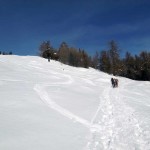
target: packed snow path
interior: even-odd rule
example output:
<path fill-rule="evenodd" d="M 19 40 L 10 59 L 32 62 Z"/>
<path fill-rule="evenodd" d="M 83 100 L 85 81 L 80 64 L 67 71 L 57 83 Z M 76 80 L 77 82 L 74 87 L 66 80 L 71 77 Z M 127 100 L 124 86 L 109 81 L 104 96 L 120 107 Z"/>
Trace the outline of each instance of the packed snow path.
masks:
<path fill-rule="evenodd" d="M 102 96 L 100 96 L 100 102 L 99 107 L 92 121 L 92 124 L 98 124 L 100 127 L 99 131 L 95 128 L 91 128 L 91 135 L 90 140 L 87 145 L 88 150 L 127 150 L 125 149 L 134 150 L 149 150 L 150 148 L 150 143 L 147 139 L 148 135 L 144 133 L 144 132 L 140 126 L 140 124 L 135 115 L 135 113 L 133 109 L 125 105 L 126 104 L 122 101 L 122 97 L 119 92 L 120 92 L 121 88 L 124 88 L 122 83 L 122 87 L 114 89 L 112 88 L 105 89 Z M 128 83 L 123 83 L 126 84 Z"/>

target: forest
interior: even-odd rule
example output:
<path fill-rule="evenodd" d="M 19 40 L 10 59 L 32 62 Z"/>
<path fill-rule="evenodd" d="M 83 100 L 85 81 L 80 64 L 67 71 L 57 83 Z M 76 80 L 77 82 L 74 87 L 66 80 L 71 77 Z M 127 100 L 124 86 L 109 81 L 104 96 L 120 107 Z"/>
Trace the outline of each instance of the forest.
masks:
<path fill-rule="evenodd" d="M 129 78 L 134 80 L 149 81 L 150 81 L 150 52 L 146 51 L 141 51 L 140 54 L 136 55 L 132 55 L 130 52 L 126 52 L 125 56 L 124 57 L 120 57 L 120 49 L 118 46 L 117 42 L 113 40 L 111 40 L 108 44 L 108 49 L 106 50 L 96 51 L 94 56 L 90 56 L 84 49 L 69 47 L 65 41 L 61 43 L 59 48 L 57 49 L 56 49 L 51 45 L 50 41 L 43 41 L 39 47 L 39 51 L 38 55 L 42 57 L 47 59 L 51 59 L 59 61 L 62 63 L 73 66 L 78 67 L 82 67 L 87 68 L 91 67 L 109 74 L 111 74 L 115 76 L 121 76 Z"/>

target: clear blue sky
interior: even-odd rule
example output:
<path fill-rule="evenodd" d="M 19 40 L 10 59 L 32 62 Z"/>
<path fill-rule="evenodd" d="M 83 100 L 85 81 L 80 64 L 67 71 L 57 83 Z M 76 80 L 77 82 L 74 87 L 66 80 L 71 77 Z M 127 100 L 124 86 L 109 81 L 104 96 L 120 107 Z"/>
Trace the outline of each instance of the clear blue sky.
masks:
<path fill-rule="evenodd" d="M 150 51 L 150 0 L 0 0 L 0 51 L 4 51 L 8 52 L 11 51 L 15 54 L 20 55 L 37 55 L 38 49 L 40 44 L 44 41 L 50 40 L 51 43 L 54 48 L 58 48 L 60 46 L 61 42 L 65 41 L 68 45 L 73 47 L 85 49 L 89 54 L 93 54 L 96 50 L 99 51 L 107 48 L 107 43 L 111 40 L 115 40 L 124 54 L 125 50 L 137 55 L 140 51 L 145 50 Z"/>

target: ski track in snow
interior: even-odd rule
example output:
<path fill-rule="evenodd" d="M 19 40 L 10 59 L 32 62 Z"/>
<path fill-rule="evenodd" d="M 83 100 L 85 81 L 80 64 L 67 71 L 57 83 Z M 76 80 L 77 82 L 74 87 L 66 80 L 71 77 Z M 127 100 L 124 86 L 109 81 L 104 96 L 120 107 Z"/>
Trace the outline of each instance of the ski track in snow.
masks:
<path fill-rule="evenodd" d="M 64 85 L 68 84 L 72 84 L 73 82 L 73 78 L 71 76 L 64 74 L 63 75 L 68 78 L 68 80 L 64 82 L 60 82 L 52 84 L 36 84 L 34 87 L 34 89 L 40 97 L 43 102 L 46 103 L 49 107 L 58 112 L 62 115 L 68 118 L 73 120 L 74 122 L 78 122 L 85 126 L 85 127 L 90 128 L 91 125 L 89 121 L 80 117 L 76 115 L 64 108 L 59 105 L 52 100 L 46 91 L 45 87 L 46 88 L 47 87 L 54 86 L 62 84 Z M 54 72 L 52 73 L 59 74 L 55 72 Z"/>
<path fill-rule="evenodd" d="M 87 128 L 88 128 L 90 132 L 90 136 L 88 138 L 88 142 L 85 148 L 83 149 L 88 150 L 128 150 L 126 149 L 133 150 L 149 150 L 150 144 L 148 141 L 147 143 L 146 137 L 143 132 L 142 129 L 133 109 L 129 107 L 121 100 L 122 98 L 120 94 L 120 90 L 125 87 L 124 86 L 114 89 L 110 87 L 104 90 L 103 95 L 100 95 L 99 100 L 100 98 L 100 102 L 95 114 L 92 118 L 91 121 L 89 121 L 76 115 L 64 108 L 59 105 L 52 100 L 46 91 L 46 87 L 59 85 L 62 84 L 71 84 L 73 83 L 73 79 L 70 75 L 63 74 L 64 76 L 68 78 L 68 80 L 64 82 L 60 82 L 51 84 L 35 84 L 34 89 L 40 97 L 42 101 L 52 109 L 58 112 L 62 115 L 72 120 L 81 124 Z M 88 82 L 86 78 L 85 82 L 92 84 L 90 80 Z M 52 72 L 52 73 L 57 74 L 56 72 Z M 129 83 L 124 83 L 127 84 Z"/>
<path fill-rule="evenodd" d="M 58 112 L 64 116 L 68 118 L 74 120 L 72 121 L 78 122 L 85 126 L 89 128 L 90 127 L 90 123 L 86 120 L 72 113 L 66 109 L 60 106 L 51 99 L 50 98 L 48 95 L 48 94 L 44 88 L 46 86 L 42 86 L 37 84 L 38 85 L 35 85 L 34 89 L 39 95 L 42 101 L 48 105 L 49 107 Z"/>

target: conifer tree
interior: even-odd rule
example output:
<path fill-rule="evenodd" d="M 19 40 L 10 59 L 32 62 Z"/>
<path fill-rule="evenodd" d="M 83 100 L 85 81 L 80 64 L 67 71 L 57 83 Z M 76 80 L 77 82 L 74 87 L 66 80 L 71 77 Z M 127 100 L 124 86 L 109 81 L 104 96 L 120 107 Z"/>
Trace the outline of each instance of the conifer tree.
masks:
<path fill-rule="evenodd" d="M 97 50 L 93 58 L 92 63 L 92 67 L 96 69 L 100 69 L 100 58 L 98 57 L 100 57 L 98 52 Z"/>
<path fill-rule="evenodd" d="M 140 53 L 140 60 L 141 64 L 140 67 L 140 71 L 141 79 L 144 80 L 150 80 L 150 52 L 148 55 L 148 52 L 144 51 Z"/>
<path fill-rule="evenodd" d="M 110 58 L 108 51 L 103 50 L 102 52 L 101 50 L 100 57 L 100 70 L 108 73 L 111 73 L 111 69 Z"/>
<path fill-rule="evenodd" d="M 51 57 L 51 59 L 54 52 L 54 48 L 51 46 L 50 41 L 46 41 L 45 43 L 45 41 L 40 45 L 39 50 L 39 55 L 42 57 L 46 58 Z"/>
<path fill-rule="evenodd" d="M 69 64 L 69 55 L 70 53 L 68 45 L 64 42 L 62 42 L 60 46 L 58 51 L 59 59 L 62 63 L 67 64 Z"/>
<path fill-rule="evenodd" d="M 119 49 L 117 43 L 113 40 L 109 42 L 109 47 L 110 47 L 109 51 L 110 59 L 111 69 L 111 73 L 114 75 L 118 75 L 119 74 L 120 64 L 119 65 L 120 60 Z"/>
<path fill-rule="evenodd" d="M 135 72 L 136 74 L 135 67 L 135 58 L 128 52 L 126 52 L 126 55 L 124 61 L 125 66 L 124 73 L 125 76 L 132 79 L 135 79 Z"/>
<path fill-rule="evenodd" d="M 69 65 L 78 67 L 79 65 L 80 58 L 79 57 L 78 52 L 76 48 L 71 47 L 69 50 Z"/>
<path fill-rule="evenodd" d="M 87 54 L 83 49 L 82 52 L 82 56 L 83 66 L 84 68 L 88 68 L 89 66 L 89 59 Z"/>

